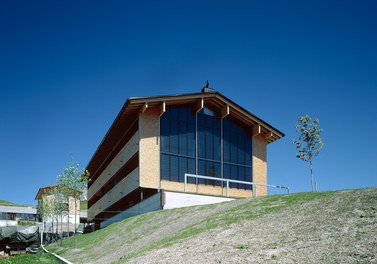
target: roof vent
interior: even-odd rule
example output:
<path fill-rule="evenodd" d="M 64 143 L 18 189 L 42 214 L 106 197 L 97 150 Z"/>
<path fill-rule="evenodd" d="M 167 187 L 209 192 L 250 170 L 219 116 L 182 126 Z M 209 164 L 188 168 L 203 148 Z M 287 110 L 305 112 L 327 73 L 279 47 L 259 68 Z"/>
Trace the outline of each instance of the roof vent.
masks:
<path fill-rule="evenodd" d="M 202 93 L 210 93 L 215 91 L 213 89 L 209 87 L 209 83 L 207 79 L 206 84 L 201 90 Z"/>

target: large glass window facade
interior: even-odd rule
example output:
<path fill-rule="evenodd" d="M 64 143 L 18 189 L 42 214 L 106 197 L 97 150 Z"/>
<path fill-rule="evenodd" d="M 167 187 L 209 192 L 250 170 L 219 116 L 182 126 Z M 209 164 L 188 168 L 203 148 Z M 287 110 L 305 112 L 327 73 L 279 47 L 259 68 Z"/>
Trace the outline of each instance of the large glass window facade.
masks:
<path fill-rule="evenodd" d="M 207 108 L 203 108 L 199 113 L 195 114 L 192 107 L 186 106 L 181 106 L 177 107 L 168 107 L 160 120 L 161 156 L 161 179 L 180 182 L 184 182 L 184 173 L 188 173 L 245 181 L 252 181 L 252 140 L 247 135 L 246 129 L 230 120 L 218 118 L 216 114 L 211 110 Z M 204 184 L 220 186 L 223 184 L 219 181 L 199 180 L 199 183 Z M 231 184 L 231 188 L 251 189 L 251 186 L 242 184 Z M 189 178 L 189 182 L 195 182 L 195 179 Z"/>
<path fill-rule="evenodd" d="M 162 115 L 160 122 L 161 154 L 161 178 L 171 181 L 184 182 L 184 173 L 189 173 L 196 174 L 196 118 L 192 111 L 191 107 L 171 107 Z"/>

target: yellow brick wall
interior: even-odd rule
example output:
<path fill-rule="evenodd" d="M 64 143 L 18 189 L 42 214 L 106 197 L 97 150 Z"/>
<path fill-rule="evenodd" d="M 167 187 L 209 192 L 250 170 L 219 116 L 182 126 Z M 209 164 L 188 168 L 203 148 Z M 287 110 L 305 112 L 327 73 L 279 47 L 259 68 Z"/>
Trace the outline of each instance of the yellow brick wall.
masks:
<path fill-rule="evenodd" d="M 158 183 L 160 171 L 160 167 L 159 152 L 160 150 L 158 141 L 159 127 L 159 115 L 157 109 L 148 109 L 144 113 L 139 114 L 139 133 L 140 137 L 139 144 L 139 158 L 140 180 L 140 186 L 147 188 L 158 188 Z"/>
<path fill-rule="evenodd" d="M 219 196 L 226 196 L 226 189 L 225 187 L 206 185 L 187 184 L 187 192 L 190 193 L 195 193 L 212 195 Z M 161 182 L 161 189 L 166 190 L 181 192 L 185 191 L 184 190 L 184 183 L 178 182 L 174 182 L 163 180 Z M 238 197 L 243 198 L 248 197 L 252 197 L 252 193 L 251 190 L 247 190 L 239 189 L 231 188 L 233 189 L 229 189 L 229 196 L 232 197 Z"/>
<path fill-rule="evenodd" d="M 253 137 L 253 155 L 252 160 L 253 168 L 253 182 L 257 183 L 266 184 L 267 184 L 267 158 L 266 160 L 267 143 L 262 135 L 258 135 L 258 136 Z M 267 191 L 266 187 L 257 187 L 257 196 L 266 195 L 267 195 Z"/>

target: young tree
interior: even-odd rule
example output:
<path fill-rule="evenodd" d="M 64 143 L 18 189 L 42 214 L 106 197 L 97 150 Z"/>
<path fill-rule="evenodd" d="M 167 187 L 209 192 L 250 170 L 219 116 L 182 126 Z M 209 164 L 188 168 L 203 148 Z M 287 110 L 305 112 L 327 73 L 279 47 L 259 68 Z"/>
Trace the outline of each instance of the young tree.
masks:
<path fill-rule="evenodd" d="M 71 161 L 68 167 L 64 169 L 62 173 L 58 177 L 58 181 L 61 185 L 66 187 L 65 191 L 70 197 L 74 198 L 75 228 L 75 233 L 77 226 L 77 207 L 80 200 L 80 195 L 81 195 L 80 191 L 85 188 L 89 179 L 89 172 L 86 170 L 80 170 L 79 165 L 75 162 Z M 69 198 L 68 201 L 69 203 Z"/>
<path fill-rule="evenodd" d="M 323 147 L 323 143 L 320 137 L 322 130 L 318 128 L 319 121 L 317 117 L 314 121 L 309 115 L 304 115 L 306 116 L 299 117 L 295 126 L 296 132 L 300 132 L 300 136 L 298 140 L 293 139 L 292 142 L 296 147 L 297 151 L 296 157 L 306 162 L 309 162 L 310 166 L 310 173 L 312 189 L 313 193 L 316 190 L 314 180 L 312 166 L 312 161 L 313 157 L 317 156 L 322 148 Z"/>
<path fill-rule="evenodd" d="M 60 220 L 60 227 L 61 235 L 60 240 L 61 238 L 61 243 L 62 245 L 63 231 L 63 220 L 64 216 L 68 215 L 68 203 L 67 196 L 65 192 L 65 188 L 61 185 L 56 185 L 54 189 L 52 191 L 52 202 L 54 210 L 54 215 L 57 222 L 57 227 Z"/>

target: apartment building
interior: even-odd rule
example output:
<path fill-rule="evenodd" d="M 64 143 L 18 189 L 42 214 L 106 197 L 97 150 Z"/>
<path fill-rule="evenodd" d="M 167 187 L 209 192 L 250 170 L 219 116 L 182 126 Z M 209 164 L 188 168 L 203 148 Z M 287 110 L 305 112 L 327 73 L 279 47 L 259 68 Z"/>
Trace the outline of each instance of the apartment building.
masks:
<path fill-rule="evenodd" d="M 86 168 L 91 174 L 88 186 L 88 221 L 93 221 L 99 228 L 128 217 L 149 211 L 201 204 L 220 202 L 238 198 L 266 195 L 267 173 L 267 145 L 283 137 L 283 133 L 220 93 L 204 87 L 201 92 L 188 94 L 129 98 L 124 105 L 94 154 Z M 194 177 L 201 174 L 204 178 Z"/>

